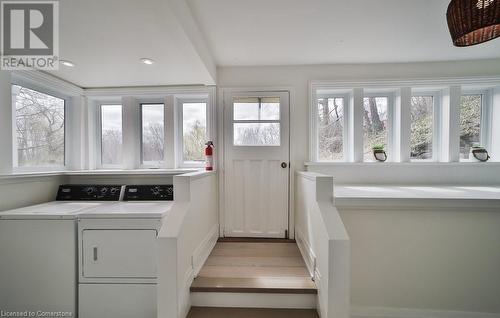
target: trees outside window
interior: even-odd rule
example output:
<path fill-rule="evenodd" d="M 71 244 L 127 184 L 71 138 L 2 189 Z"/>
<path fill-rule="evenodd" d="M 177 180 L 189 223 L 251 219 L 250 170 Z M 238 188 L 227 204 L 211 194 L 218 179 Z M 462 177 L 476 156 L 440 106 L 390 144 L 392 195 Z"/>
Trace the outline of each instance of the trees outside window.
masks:
<path fill-rule="evenodd" d="M 373 146 L 380 145 L 387 147 L 388 143 L 388 97 L 365 97 L 363 100 L 364 107 L 363 120 L 363 129 L 364 161 L 374 161 L 372 150 Z"/>
<path fill-rule="evenodd" d="M 411 99 L 411 127 L 410 158 L 415 160 L 422 159 L 433 159 L 433 144 L 434 100 L 433 96 L 413 96 Z"/>
<path fill-rule="evenodd" d="M 12 85 L 12 92 L 14 97 L 15 111 L 15 129 L 17 144 L 17 166 L 22 167 L 61 166 L 65 165 L 65 100 L 17 85 Z"/>
<path fill-rule="evenodd" d="M 142 120 L 142 164 L 158 164 L 163 161 L 164 155 L 164 104 L 141 104 Z"/>
<path fill-rule="evenodd" d="M 343 160 L 344 134 L 344 98 L 340 97 L 326 97 L 324 98 L 319 98 L 317 104 L 318 143 L 318 160 L 323 161 L 332 161 Z"/>
<path fill-rule="evenodd" d="M 471 95 L 464 95 L 461 97 L 460 114 L 460 159 L 469 159 L 470 150 L 473 145 L 481 142 L 482 95 L 480 94 L 475 94 Z"/>
<path fill-rule="evenodd" d="M 207 140 L 207 117 L 206 119 L 207 105 L 205 102 L 194 102 L 190 103 L 186 102 L 182 104 L 183 138 L 183 158 L 184 162 L 203 162 L 205 159 L 204 151 Z"/>
<path fill-rule="evenodd" d="M 101 163 L 104 165 L 119 165 L 122 161 L 122 105 L 101 105 Z"/>

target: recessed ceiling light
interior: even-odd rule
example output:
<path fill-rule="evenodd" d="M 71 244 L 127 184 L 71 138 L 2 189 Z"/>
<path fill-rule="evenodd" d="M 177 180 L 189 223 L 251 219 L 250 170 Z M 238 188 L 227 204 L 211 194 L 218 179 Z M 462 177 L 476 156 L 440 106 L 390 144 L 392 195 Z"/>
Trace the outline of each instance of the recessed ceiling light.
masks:
<path fill-rule="evenodd" d="M 67 60 L 60 60 L 60 64 L 61 64 L 68 67 L 73 67 L 76 65 L 72 62 Z"/>
<path fill-rule="evenodd" d="M 145 64 L 147 65 L 151 65 L 155 63 L 154 60 L 153 60 L 149 58 L 141 58 L 141 60 L 140 61 Z"/>

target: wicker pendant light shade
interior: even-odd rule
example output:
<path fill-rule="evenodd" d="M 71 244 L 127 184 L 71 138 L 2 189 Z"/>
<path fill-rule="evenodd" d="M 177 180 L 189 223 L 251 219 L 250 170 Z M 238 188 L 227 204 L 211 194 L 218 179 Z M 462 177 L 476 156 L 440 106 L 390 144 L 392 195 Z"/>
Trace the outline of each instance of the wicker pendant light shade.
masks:
<path fill-rule="evenodd" d="M 447 15 L 447 19 L 448 25 L 454 45 L 461 47 L 474 45 L 488 41 L 500 36 L 500 0 L 452 0 L 448 6 Z"/>

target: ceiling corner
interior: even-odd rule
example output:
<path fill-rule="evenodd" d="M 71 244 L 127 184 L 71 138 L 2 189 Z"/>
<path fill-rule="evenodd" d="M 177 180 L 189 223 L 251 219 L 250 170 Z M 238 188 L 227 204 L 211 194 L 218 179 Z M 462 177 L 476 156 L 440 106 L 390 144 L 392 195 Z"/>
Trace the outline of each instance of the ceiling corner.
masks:
<path fill-rule="evenodd" d="M 207 44 L 207 42 L 200 30 L 199 26 L 193 15 L 188 3 L 184 0 L 167 0 L 168 5 L 182 30 L 190 42 L 192 46 L 201 60 L 210 76 L 213 80 L 213 84 L 216 84 L 217 74 L 217 67 L 212 53 Z"/>

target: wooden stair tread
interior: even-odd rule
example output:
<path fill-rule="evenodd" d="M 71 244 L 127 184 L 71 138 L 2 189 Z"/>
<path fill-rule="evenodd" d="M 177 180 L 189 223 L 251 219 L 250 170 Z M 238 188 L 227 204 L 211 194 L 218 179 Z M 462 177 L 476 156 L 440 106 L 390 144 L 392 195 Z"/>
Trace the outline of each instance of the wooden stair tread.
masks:
<path fill-rule="evenodd" d="M 211 255 L 205 263 L 205 266 L 258 266 L 262 267 L 266 266 L 283 267 L 305 267 L 305 264 L 301 256 L 284 257 L 284 256 L 279 257 L 271 256 L 266 257 L 258 256 L 250 256 L 246 257 L 240 256 L 217 256 Z"/>
<path fill-rule="evenodd" d="M 296 244 L 292 243 L 263 243 L 241 242 L 218 242 L 213 250 L 211 255 L 216 256 L 249 257 L 267 257 L 271 256 L 278 257 L 301 257 L 300 251 L 298 249 Z"/>
<path fill-rule="evenodd" d="M 265 318 L 319 318 L 319 317 L 315 309 L 274 309 L 252 308 L 231 308 L 209 307 L 192 307 L 187 317 L 188 318 Z"/>
<path fill-rule="evenodd" d="M 312 294 L 317 294 L 317 289 L 313 281 L 308 277 L 261 277 L 255 278 L 201 277 L 197 277 L 191 286 L 191 292 L 222 292 L 245 293 L 267 293 Z"/>
<path fill-rule="evenodd" d="M 191 288 L 191 292 L 206 293 L 216 292 L 221 293 L 265 293 L 298 294 L 317 294 L 317 289 L 315 284 L 312 280 L 296 244 L 292 242 L 237 242 L 218 242 L 212 251 L 204 265 L 193 282 Z"/>

